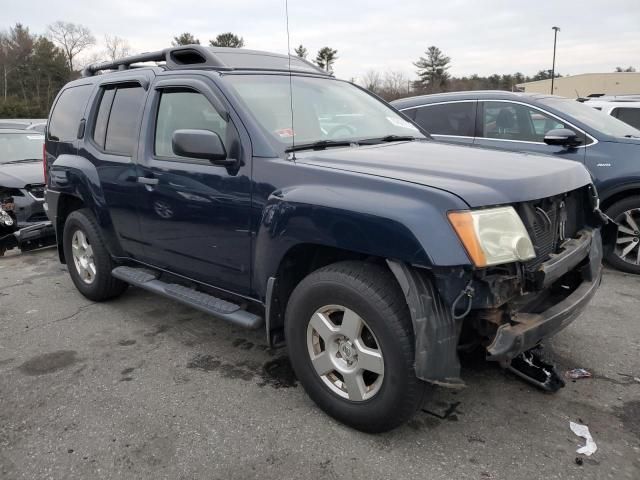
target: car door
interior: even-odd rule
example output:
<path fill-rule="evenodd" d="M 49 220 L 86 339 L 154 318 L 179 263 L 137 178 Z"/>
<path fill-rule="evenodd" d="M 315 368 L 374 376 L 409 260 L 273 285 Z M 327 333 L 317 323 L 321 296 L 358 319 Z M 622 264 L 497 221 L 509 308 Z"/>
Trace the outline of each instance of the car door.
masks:
<path fill-rule="evenodd" d="M 428 132 L 437 140 L 450 143 L 467 144 L 472 144 L 474 139 L 477 100 L 462 100 L 460 101 L 442 102 L 423 105 L 402 110 L 407 115 Z"/>
<path fill-rule="evenodd" d="M 552 155 L 576 161 L 585 162 L 585 144 L 589 139 L 586 134 L 565 120 L 534 106 L 519 102 L 500 100 L 482 100 L 478 102 L 475 144 L 499 149 L 520 152 L 532 152 Z M 575 148 L 547 145 L 544 141 L 545 134 L 551 129 L 567 128 L 573 130 L 581 137 L 583 142 L 582 146 Z"/>
<path fill-rule="evenodd" d="M 101 189 L 99 200 L 104 203 L 101 212 L 109 219 L 101 219 L 101 223 L 113 225 L 112 231 L 123 250 L 124 255 L 138 259 L 143 252 L 144 242 L 135 205 L 137 197 L 135 154 L 137 150 L 141 119 L 151 76 L 141 73 L 128 76 L 123 76 L 116 81 L 112 78 L 101 83 L 90 107 L 84 129 L 85 141 L 81 143 L 80 155 L 88 159 L 95 165 Z"/>
<path fill-rule="evenodd" d="M 140 200 L 138 204 L 140 222 L 147 242 L 145 260 L 153 265 L 207 284 L 241 293 L 248 293 L 250 278 L 250 215 L 251 191 L 249 146 L 242 144 L 236 124 L 230 117 L 211 82 L 189 78 L 163 76 L 153 87 L 145 115 L 146 132 L 140 146 L 138 177 Z M 237 160 L 235 166 L 218 166 L 207 160 L 183 157 L 174 153 L 172 143 L 173 132 L 184 129 L 209 130 L 219 135 L 230 158 Z"/>

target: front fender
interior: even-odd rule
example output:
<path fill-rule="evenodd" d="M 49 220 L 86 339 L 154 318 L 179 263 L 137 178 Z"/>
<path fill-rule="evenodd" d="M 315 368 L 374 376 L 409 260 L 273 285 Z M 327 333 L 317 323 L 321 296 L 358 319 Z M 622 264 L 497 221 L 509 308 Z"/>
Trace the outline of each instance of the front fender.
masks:
<path fill-rule="evenodd" d="M 107 206 L 97 170 L 94 164 L 85 158 L 75 155 L 64 154 L 57 157 L 55 161 L 50 165 L 48 190 L 55 192 L 56 196 L 65 195 L 70 195 L 82 201 L 85 207 L 92 211 L 102 230 L 103 237 L 111 254 L 117 256 L 122 255 L 122 251 L 114 229 L 112 220 Z M 57 208 L 54 215 L 58 215 Z"/>
<path fill-rule="evenodd" d="M 467 208 L 458 198 L 441 191 L 433 191 L 413 185 L 380 182 L 377 188 L 360 188 L 341 185 L 309 185 L 290 187 L 275 191 L 269 197 L 263 209 L 256 237 L 254 283 L 258 292 L 265 292 L 267 279 L 275 276 L 281 261 L 290 249 L 301 244 L 311 244 L 338 248 L 362 254 L 395 259 L 411 264 L 427 267 L 469 264 L 469 260 L 463 248 L 446 218 L 446 210 Z"/>

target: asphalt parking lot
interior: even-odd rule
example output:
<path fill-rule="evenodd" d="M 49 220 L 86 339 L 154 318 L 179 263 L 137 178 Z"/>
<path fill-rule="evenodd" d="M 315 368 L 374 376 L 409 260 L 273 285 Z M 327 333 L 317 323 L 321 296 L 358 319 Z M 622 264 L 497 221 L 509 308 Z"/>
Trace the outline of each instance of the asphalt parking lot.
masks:
<path fill-rule="evenodd" d="M 639 479 L 640 471 L 640 278 L 608 270 L 601 289 L 588 311 L 546 347 L 561 369 L 584 367 L 595 377 L 571 382 L 557 394 L 544 394 L 492 365 L 467 363 L 463 375 L 469 387 L 459 392 L 436 389 L 412 422 L 388 434 L 365 435 L 335 422 L 316 408 L 293 378 L 283 350 L 268 350 L 261 332 L 249 332 L 227 325 L 184 306 L 132 288 L 118 300 L 101 304 L 92 303 L 77 293 L 53 249 L 22 255 L 12 254 L 0 259 L 0 479 L 170 478 L 175 479 L 321 478 L 380 479 L 553 479 L 590 478 Z M 584 441 L 570 432 L 569 421 L 587 423 L 598 446 L 597 452 L 578 466 L 575 451 Z"/>

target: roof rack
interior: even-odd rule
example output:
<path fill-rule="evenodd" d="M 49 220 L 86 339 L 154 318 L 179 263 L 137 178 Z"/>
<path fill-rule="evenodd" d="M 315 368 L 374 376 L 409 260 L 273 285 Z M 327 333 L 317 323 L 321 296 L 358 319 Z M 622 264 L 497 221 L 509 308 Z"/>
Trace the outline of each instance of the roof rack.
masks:
<path fill-rule="evenodd" d="M 87 66 L 82 72 L 82 77 L 90 77 L 101 71 L 110 70 L 126 70 L 139 67 L 139 63 L 150 62 L 164 62 L 167 70 L 186 69 L 246 70 L 289 71 L 289 56 L 280 54 L 236 48 L 206 47 L 199 45 L 186 45 L 127 57 L 113 61 L 94 64 Z M 291 72 L 298 72 L 320 74 L 329 76 L 331 75 L 308 61 L 295 56 L 291 56 Z"/>

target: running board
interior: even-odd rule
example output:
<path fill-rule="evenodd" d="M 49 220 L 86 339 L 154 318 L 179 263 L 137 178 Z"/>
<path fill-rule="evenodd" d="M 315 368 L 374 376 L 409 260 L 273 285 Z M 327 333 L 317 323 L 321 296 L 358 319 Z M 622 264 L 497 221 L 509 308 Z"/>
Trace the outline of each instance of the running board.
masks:
<path fill-rule="evenodd" d="M 164 282 L 158 279 L 158 275 L 154 272 L 145 269 L 120 266 L 112 270 L 112 275 L 116 278 L 135 286 L 180 302 L 231 323 L 249 329 L 256 329 L 262 327 L 264 323 L 263 318 L 243 310 L 240 306 L 205 293 L 177 284 Z"/>

